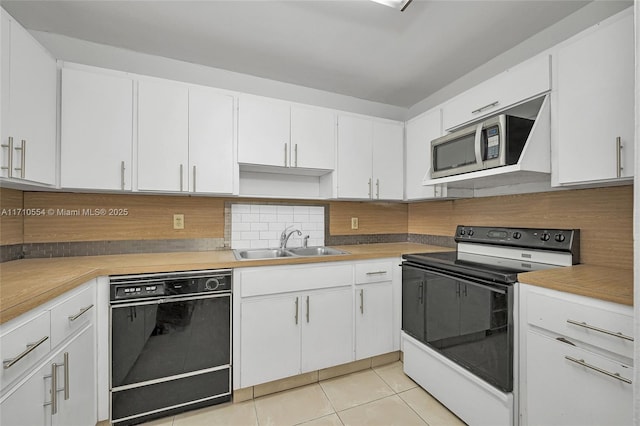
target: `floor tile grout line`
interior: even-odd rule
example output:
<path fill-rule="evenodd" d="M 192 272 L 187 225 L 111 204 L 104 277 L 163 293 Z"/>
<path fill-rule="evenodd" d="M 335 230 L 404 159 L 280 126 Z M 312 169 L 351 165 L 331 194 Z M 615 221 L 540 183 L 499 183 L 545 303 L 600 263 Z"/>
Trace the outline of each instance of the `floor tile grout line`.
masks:
<path fill-rule="evenodd" d="M 430 426 L 430 423 L 423 417 L 412 407 L 407 403 L 409 402 L 405 401 L 398 393 L 398 396 L 403 403 L 412 411 L 428 426 Z M 408 392 L 417 388 L 412 388 L 401 393 L 403 393 Z"/>

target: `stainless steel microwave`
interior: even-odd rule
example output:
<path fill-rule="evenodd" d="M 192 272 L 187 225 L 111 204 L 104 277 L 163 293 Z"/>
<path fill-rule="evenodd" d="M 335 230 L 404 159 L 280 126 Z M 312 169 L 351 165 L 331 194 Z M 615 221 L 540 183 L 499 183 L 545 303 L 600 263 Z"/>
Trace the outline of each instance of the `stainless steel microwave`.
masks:
<path fill-rule="evenodd" d="M 456 131 L 431 141 L 431 178 L 437 178 L 465 173 L 502 166 L 517 164 L 534 122 L 533 120 L 502 114 L 465 128 Z"/>

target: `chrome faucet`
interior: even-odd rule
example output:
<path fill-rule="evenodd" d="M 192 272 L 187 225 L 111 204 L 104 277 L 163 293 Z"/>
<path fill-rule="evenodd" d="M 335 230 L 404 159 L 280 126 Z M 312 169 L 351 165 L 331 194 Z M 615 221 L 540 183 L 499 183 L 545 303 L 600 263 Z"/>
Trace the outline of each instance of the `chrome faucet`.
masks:
<path fill-rule="evenodd" d="M 281 234 L 280 239 L 280 247 L 281 249 L 285 249 L 288 241 L 292 234 L 297 233 L 301 237 L 302 233 L 300 230 L 296 229 L 292 231 L 287 234 L 288 229 L 292 228 L 292 226 L 289 226 L 284 229 Z"/>

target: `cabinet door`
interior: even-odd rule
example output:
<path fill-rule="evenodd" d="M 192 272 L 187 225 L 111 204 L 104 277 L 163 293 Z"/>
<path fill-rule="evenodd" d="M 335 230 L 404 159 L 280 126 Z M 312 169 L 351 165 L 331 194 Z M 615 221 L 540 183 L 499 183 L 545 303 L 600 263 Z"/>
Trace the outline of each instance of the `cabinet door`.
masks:
<path fill-rule="evenodd" d="M 404 128 L 403 123 L 383 122 L 373 121 L 373 171 L 372 176 L 374 181 L 372 198 L 376 199 L 393 200 L 402 200 L 404 191 L 403 188 L 403 165 L 404 151 L 403 146 Z"/>
<path fill-rule="evenodd" d="M 83 331 L 61 351 L 62 353 L 55 357 L 54 362 L 60 364 L 66 361 L 65 365 L 57 368 L 59 388 L 66 389 L 58 394 L 58 413 L 52 416 L 52 426 L 83 425 L 93 425 L 97 422 L 96 399 L 96 381 L 94 333 L 94 328 L 92 324 Z M 65 377 L 69 377 L 69 382 L 65 383 Z"/>
<path fill-rule="evenodd" d="M 356 360 L 391 352 L 393 351 L 393 296 L 392 281 L 356 287 L 356 296 L 355 329 L 356 341 L 355 350 Z"/>
<path fill-rule="evenodd" d="M 291 149 L 292 155 L 290 166 L 294 167 L 334 170 L 335 166 L 335 139 L 336 119 L 333 111 L 316 108 L 293 105 L 291 109 Z"/>
<path fill-rule="evenodd" d="M 304 295 L 301 299 L 302 315 L 302 372 L 312 371 L 353 361 L 353 312 L 352 291 L 351 287 L 321 291 Z"/>
<path fill-rule="evenodd" d="M 527 425 L 574 425 L 578 426 L 615 425 L 633 425 L 633 396 L 632 385 L 575 363 L 564 357 L 569 356 L 576 360 L 580 360 L 613 373 L 618 373 L 623 377 L 631 380 L 633 368 L 613 361 L 577 347 L 566 344 L 534 332 L 528 331 L 527 336 L 526 373 L 527 377 L 526 400 Z"/>
<path fill-rule="evenodd" d="M 630 14 L 615 22 L 601 27 L 561 49 L 557 55 L 558 67 L 557 145 L 558 165 L 557 170 L 559 183 L 577 183 L 618 178 L 618 172 L 622 178 L 633 177 L 634 145 L 634 55 L 633 16 Z M 617 137 L 622 145 L 620 165 L 617 160 Z"/>
<path fill-rule="evenodd" d="M 9 138 L 10 136 L 8 123 L 9 119 L 10 75 L 10 30 L 11 22 L 7 13 L 1 7 L 0 9 L 0 84 L 0 145 L 0 176 L 6 178 L 10 176 L 9 166 L 10 166 L 9 158 L 12 154 L 9 145 Z"/>
<path fill-rule="evenodd" d="M 0 424 L 4 425 L 19 426 L 31 426 L 50 425 L 52 418 L 50 400 L 51 402 L 51 376 L 52 370 L 51 363 L 48 363 L 36 371 L 23 383 L 7 393 L 0 401 Z"/>
<path fill-rule="evenodd" d="M 300 323 L 302 319 L 300 313 L 301 297 L 288 295 L 254 300 L 250 299 L 241 301 L 241 381 L 240 388 L 300 374 Z"/>
<path fill-rule="evenodd" d="M 238 163 L 287 167 L 291 164 L 289 147 L 290 137 L 290 107 L 288 103 L 268 100 L 249 96 L 240 96 L 239 101 L 238 132 Z"/>
<path fill-rule="evenodd" d="M 338 198 L 350 198 L 371 199 L 373 187 L 372 176 L 372 152 L 373 124 L 370 119 L 352 116 L 340 115 L 338 119 Z"/>
<path fill-rule="evenodd" d="M 426 113 L 406 123 L 406 147 L 405 192 L 407 200 L 413 200 L 431 198 L 436 196 L 436 185 L 427 186 L 422 184 L 423 179 L 431 167 L 431 141 L 436 138 L 442 136 L 441 125 L 441 117 L 440 108 Z"/>
<path fill-rule="evenodd" d="M 222 95 L 206 88 L 189 88 L 189 191 L 201 193 L 233 193 L 233 97 L 226 95 Z"/>
<path fill-rule="evenodd" d="M 108 190 L 131 190 L 131 171 L 133 120 L 133 81 L 126 78 L 72 69 L 62 69 L 61 131 L 61 186 L 65 188 L 78 188 Z"/>
<path fill-rule="evenodd" d="M 184 86 L 168 83 L 147 80 L 139 81 L 138 105 L 138 189 L 143 190 L 168 191 L 187 191 L 188 143 L 188 89 Z"/>
<path fill-rule="evenodd" d="M 8 135 L 13 137 L 13 164 L 12 177 L 48 184 L 55 184 L 57 85 L 57 71 L 55 59 L 23 28 L 12 19 L 10 25 L 10 70 Z"/>

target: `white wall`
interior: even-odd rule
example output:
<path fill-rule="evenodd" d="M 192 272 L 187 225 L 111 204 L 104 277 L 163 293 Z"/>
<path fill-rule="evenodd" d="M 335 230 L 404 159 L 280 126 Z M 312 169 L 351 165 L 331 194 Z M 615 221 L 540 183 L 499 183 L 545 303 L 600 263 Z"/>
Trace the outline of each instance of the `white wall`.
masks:
<path fill-rule="evenodd" d="M 66 61 L 186 82 L 246 93 L 264 96 L 320 106 L 396 120 L 404 120 L 408 109 L 399 107 L 282 82 L 158 56 L 136 52 L 121 48 L 100 44 L 52 33 L 36 31 L 29 32 L 58 59 Z"/>
<path fill-rule="evenodd" d="M 415 117 L 467 90 L 503 71 L 550 48 L 587 28 L 632 5 L 632 1 L 595 1 L 582 8 L 560 21 L 491 60 L 436 92 L 408 109 L 407 119 Z"/>
<path fill-rule="evenodd" d="M 636 157 L 635 162 L 634 195 L 634 296 L 635 326 L 634 335 L 635 339 L 634 374 L 633 384 L 634 390 L 634 425 L 640 425 L 640 0 L 635 0 L 635 26 L 636 54 L 635 59 L 636 73 L 635 96 L 636 103 L 635 114 L 636 123 L 635 140 L 635 153 Z"/>

